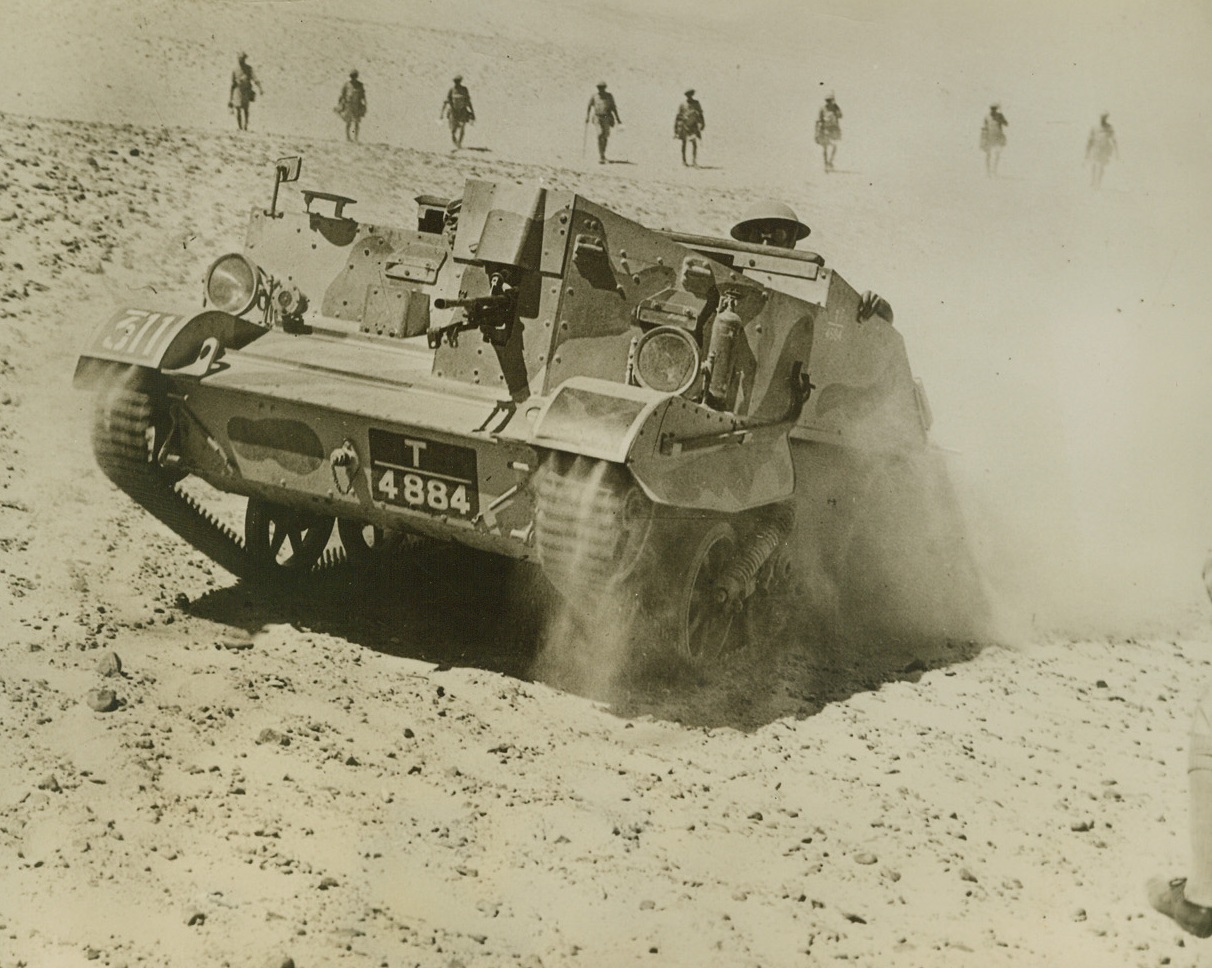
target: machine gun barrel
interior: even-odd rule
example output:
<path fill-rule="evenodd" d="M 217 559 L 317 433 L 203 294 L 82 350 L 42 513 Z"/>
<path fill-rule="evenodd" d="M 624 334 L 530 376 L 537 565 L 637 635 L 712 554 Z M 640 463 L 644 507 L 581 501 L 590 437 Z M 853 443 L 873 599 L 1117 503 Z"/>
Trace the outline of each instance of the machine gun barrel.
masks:
<path fill-rule="evenodd" d="M 495 309 L 506 309 L 512 307 L 512 297 L 506 293 L 493 295 L 450 299 L 438 297 L 433 300 L 433 307 L 440 310 L 445 309 L 466 308 L 475 313 L 483 312 Z"/>

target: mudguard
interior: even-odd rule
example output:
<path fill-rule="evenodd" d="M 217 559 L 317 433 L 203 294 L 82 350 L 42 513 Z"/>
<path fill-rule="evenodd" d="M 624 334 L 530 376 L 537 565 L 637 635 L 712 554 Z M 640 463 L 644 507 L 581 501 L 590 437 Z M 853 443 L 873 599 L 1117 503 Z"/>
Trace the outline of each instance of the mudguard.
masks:
<path fill-rule="evenodd" d="M 790 423 L 752 426 L 730 414 L 715 411 L 673 395 L 600 379 L 581 377 L 568 380 L 559 387 L 535 423 L 534 445 L 626 465 L 647 495 L 658 504 L 733 514 L 789 498 L 794 491 L 794 471 L 788 438 Z"/>
<path fill-rule="evenodd" d="M 155 370 L 175 369 L 195 362 L 206 339 L 214 337 L 222 349 L 240 349 L 268 331 L 267 327 L 215 310 L 194 314 L 157 311 L 136 307 L 122 307 L 94 331 L 77 364 L 73 382 L 77 387 L 89 387 L 117 368 L 136 367 Z"/>

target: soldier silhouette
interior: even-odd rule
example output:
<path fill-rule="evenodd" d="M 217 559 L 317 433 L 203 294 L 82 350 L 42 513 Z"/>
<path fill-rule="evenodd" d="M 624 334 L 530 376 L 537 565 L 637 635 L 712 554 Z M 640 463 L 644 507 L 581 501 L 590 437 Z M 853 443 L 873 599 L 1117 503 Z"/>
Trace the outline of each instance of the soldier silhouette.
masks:
<path fill-rule="evenodd" d="M 462 84 L 463 79 L 462 75 L 454 75 L 452 87 L 448 91 L 440 112 L 440 119 L 445 118 L 448 122 L 454 151 L 462 148 L 465 126 L 475 121 L 475 114 L 468 89 Z"/>
<path fill-rule="evenodd" d="M 367 104 L 365 88 L 359 77 L 357 69 L 350 71 L 348 81 L 343 85 L 335 111 L 345 122 L 345 133 L 347 141 L 357 142 L 359 140 L 360 122 L 367 112 Z"/>
<path fill-rule="evenodd" d="M 1086 146 L 1086 160 L 1091 164 L 1091 185 L 1095 188 L 1100 188 L 1105 168 L 1111 159 L 1118 156 L 1118 147 L 1114 130 L 1108 119 L 1109 113 L 1103 113 L 1097 126 L 1091 129 Z"/>
<path fill-rule="evenodd" d="M 834 170 L 834 160 L 836 153 L 836 143 L 842 136 L 840 124 L 842 112 L 833 94 L 829 94 L 819 112 L 814 128 L 814 141 L 822 147 L 825 172 Z"/>
<path fill-rule="evenodd" d="M 997 174 L 1001 151 L 1007 142 L 1004 130 L 1008 125 L 1008 121 L 1000 109 L 1000 104 L 993 103 L 982 124 L 980 139 L 980 147 L 986 157 L 986 175 L 991 177 Z"/>
<path fill-rule="evenodd" d="M 688 164 L 686 154 L 688 142 L 691 149 L 691 160 L 688 165 L 697 166 L 697 146 L 705 128 L 705 118 L 701 104 L 694 96 L 694 89 L 687 89 L 685 93 L 685 101 L 679 106 L 674 123 L 674 137 L 681 140 L 681 159 L 684 166 Z"/>
<path fill-rule="evenodd" d="M 587 127 L 592 119 L 598 130 L 597 140 L 600 164 L 606 164 L 606 149 L 612 128 L 617 124 L 621 127 L 622 123 L 614 97 L 607 90 L 607 83 L 603 81 L 598 83 L 596 92 L 589 100 L 585 122 Z"/>
<path fill-rule="evenodd" d="M 248 62 L 246 53 L 242 52 L 238 55 L 237 67 L 232 71 L 229 106 L 235 114 L 239 130 L 247 130 L 249 118 L 249 107 L 258 92 L 263 92 L 261 84 L 252 67 Z"/>

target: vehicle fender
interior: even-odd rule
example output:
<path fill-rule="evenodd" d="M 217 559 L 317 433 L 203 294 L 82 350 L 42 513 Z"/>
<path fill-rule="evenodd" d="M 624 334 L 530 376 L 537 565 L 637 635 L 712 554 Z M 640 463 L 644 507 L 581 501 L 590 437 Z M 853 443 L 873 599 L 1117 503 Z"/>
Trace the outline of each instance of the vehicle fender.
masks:
<path fill-rule="evenodd" d="M 659 427 L 659 419 L 653 419 L 666 407 L 668 395 L 648 389 L 591 377 L 573 377 L 560 384 L 541 411 L 534 425 L 534 443 L 542 447 L 624 464 L 637 440 Z"/>
<path fill-rule="evenodd" d="M 789 440 L 789 422 L 752 426 L 732 414 L 712 410 L 679 397 L 669 397 L 661 411 L 658 432 L 637 435 L 627 459 L 633 475 L 653 501 L 666 505 L 733 514 L 787 499 L 794 493 L 795 475 Z"/>
<path fill-rule="evenodd" d="M 729 513 L 735 513 L 791 497 L 795 485 L 787 424 L 748 428 L 735 415 L 716 411 L 674 395 L 594 378 L 576 377 L 560 385 L 534 423 L 534 445 L 626 465 L 645 493 L 658 504 Z"/>
<path fill-rule="evenodd" d="M 197 314 L 168 312 L 129 306 L 120 309 L 94 330 L 78 361 L 74 381 L 76 386 L 89 386 L 116 369 L 135 367 L 154 370 L 169 370 L 188 365 L 196 360 L 205 341 L 214 336 L 222 349 L 240 349 L 268 330 L 265 326 L 216 310 L 205 311 Z"/>

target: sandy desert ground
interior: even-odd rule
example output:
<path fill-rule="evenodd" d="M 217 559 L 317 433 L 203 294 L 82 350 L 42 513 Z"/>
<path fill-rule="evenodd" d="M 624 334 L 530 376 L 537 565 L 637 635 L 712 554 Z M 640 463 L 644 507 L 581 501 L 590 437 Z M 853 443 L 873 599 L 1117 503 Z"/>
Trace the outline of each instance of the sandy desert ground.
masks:
<path fill-rule="evenodd" d="M 1212 450 L 1209 116 L 1211 16 L 1201 4 L 816 4 L 506 3 L 6 1 L 0 56 L 0 434 L 0 967 L 85 965 L 770 966 L 847 962 L 863 965 L 1212 965 L 1212 953 L 1146 908 L 1143 880 L 1186 864 L 1185 731 L 1212 660 L 1212 614 L 1198 577 L 1212 531 L 1207 492 Z M 333 582 L 305 596 L 241 585 L 148 518 L 101 477 L 88 448 L 89 400 L 70 386 L 77 350 L 114 304 L 132 298 L 198 306 L 201 274 L 216 255 L 240 247 L 247 210 L 266 201 L 273 158 L 303 153 L 304 184 L 358 197 L 358 217 L 409 222 L 415 193 L 456 194 L 469 175 L 574 188 L 647 224 L 720 235 L 756 195 L 785 197 L 815 229 L 809 242 L 854 283 L 887 295 L 929 394 L 999 621 L 990 641 L 917 654 L 885 641 L 822 642 L 801 634 L 733 655 L 695 684 L 639 684 L 606 697 L 543 679 L 526 575 L 439 550 L 391 573 L 391 587 Z M 611 82 L 626 123 L 602 168 L 580 154 L 584 102 L 599 75 Z M 681 168 L 668 129 L 685 86 L 696 86 L 709 120 L 699 171 Z M 453 70 L 466 74 L 481 118 L 457 157 L 434 119 Z M 847 111 L 838 174 L 824 177 L 810 141 L 811 116 L 828 89 Z M 367 80 L 371 110 L 359 146 L 345 145 L 330 106 L 350 66 Z M 1118 126 L 1122 152 L 1095 193 L 1081 164 L 1086 131 L 1104 109 Z M 236 50 L 247 50 L 266 87 L 243 134 L 224 108 Z M 975 135 L 992 99 L 1012 120 L 1000 179 L 985 178 Z"/>

